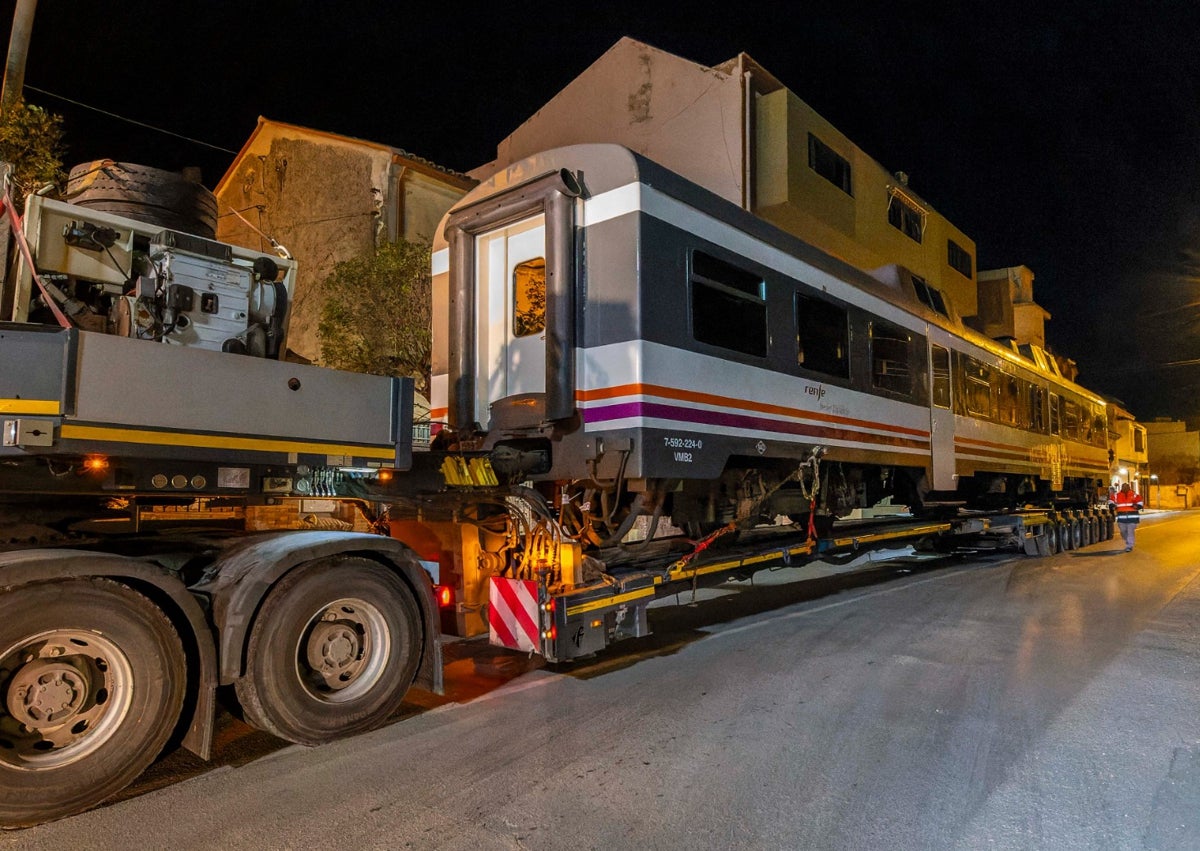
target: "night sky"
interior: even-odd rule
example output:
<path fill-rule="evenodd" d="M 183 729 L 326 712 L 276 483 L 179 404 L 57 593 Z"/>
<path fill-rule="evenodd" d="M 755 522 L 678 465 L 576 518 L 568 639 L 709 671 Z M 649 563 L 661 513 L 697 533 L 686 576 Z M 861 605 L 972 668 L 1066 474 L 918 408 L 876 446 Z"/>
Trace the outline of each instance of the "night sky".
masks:
<path fill-rule="evenodd" d="M 1200 4 L 1083 2 L 922 4 L 837 2 L 704 4 L 672 3 L 453 4 L 358 0 L 270 2 L 128 0 L 110 4 L 41 0 L 36 15 L 25 84 L 222 148 L 217 150 L 134 126 L 28 88 L 25 99 L 65 116 L 69 165 L 104 157 L 167 168 L 200 165 L 207 185 L 214 186 L 261 116 L 401 147 L 449 168 L 467 170 L 493 158 L 496 144 L 625 34 L 708 66 L 746 52 L 890 171 L 905 170 L 915 191 L 976 240 L 978 269 L 1024 264 L 1036 272 L 1035 298 L 1053 314 L 1046 330 L 1050 347 L 1079 361 L 1082 385 L 1122 400 L 1144 421 L 1163 415 L 1200 420 Z M 6 45 L 15 0 L 2 0 L 0 20 Z"/>

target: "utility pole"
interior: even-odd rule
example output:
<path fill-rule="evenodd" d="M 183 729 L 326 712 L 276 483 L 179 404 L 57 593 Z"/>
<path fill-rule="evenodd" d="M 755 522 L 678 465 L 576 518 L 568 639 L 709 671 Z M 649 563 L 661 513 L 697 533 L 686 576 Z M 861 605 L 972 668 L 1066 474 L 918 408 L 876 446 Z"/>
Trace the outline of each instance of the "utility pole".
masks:
<path fill-rule="evenodd" d="M 0 113 L 4 112 L 18 99 L 22 97 L 24 73 L 37 0 L 17 0 L 8 51 L 2 91 L 0 95 Z"/>
<path fill-rule="evenodd" d="M 0 97 L 0 116 L 4 116 L 16 101 L 22 98 L 24 74 L 33 21 L 37 0 L 17 0 L 10 39 L 6 65 Z M 9 274 L 8 256 L 11 239 L 11 217 L 3 214 L 0 218 L 0 318 L 8 318 L 11 310 L 11 293 L 8 280 Z M 0 175 L 0 194 L 8 188 L 11 166 L 5 164 Z"/>

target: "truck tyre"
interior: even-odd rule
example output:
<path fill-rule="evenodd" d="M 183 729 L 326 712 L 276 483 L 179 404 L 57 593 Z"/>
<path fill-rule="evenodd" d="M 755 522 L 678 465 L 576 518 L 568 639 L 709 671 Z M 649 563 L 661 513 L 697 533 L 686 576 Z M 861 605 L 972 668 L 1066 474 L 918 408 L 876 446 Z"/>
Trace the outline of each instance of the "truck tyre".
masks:
<path fill-rule="evenodd" d="M 339 556 L 303 564 L 285 575 L 267 595 L 250 631 L 245 675 L 236 680 L 235 689 L 247 721 L 258 728 L 294 743 L 314 745 L 381 726 L 395 713 L 413 681 L 421 653 L 420 619 L 415 599 L 402 579 L 376 562 L 360 557 Z"/>
<path fill-rule="evenodd" d="M 1069 551 L 1073 549 L 1073 538 L 1071 530 L 1071 519 L 1065 518 L 1058 523 L 1059 535 L 1059 549 L 1063 552 Z"/>
<path fill-rule="evenodd" d="M 1078 518 L 1074 518 L 1071 523 L 1072 549 L 1078 550 L 1084 546 L 1083 529 L 1082 521 Z"/>
<path fill-rule="evenodd" d="M 159 755 L 179 720 L 185 698 L 186 660 L 179 636 L 163 612 L 147 598 L 120 583 L 100 577 L 38 584 L 6 590 L 0 599 L 0 767 L 0 826 L 23 827 L 79 812 L 96 805 L 128 785 Z"/>
<path fill-rule="evenodd" d="M 1052 555 L 1058 554 L 1059 549 L 1059 530 L 1057 524 L 1050 522 L 1043 526 L 1042 534 L 1045 536 L 1047 545 L 1047 554 Z"/>

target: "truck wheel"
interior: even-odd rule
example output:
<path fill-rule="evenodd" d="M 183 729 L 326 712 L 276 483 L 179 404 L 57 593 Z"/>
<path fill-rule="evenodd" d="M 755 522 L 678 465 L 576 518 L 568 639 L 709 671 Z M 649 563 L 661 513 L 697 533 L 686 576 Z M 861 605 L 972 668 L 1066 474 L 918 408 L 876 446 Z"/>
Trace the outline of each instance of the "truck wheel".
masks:
<path fill-rule="evenodd" d="M 1073 549 L 1073 540 L 1071 530 L 1071 521 L 1068 519 L 1064 519 L 1059 522 L 1059 547 L 1060 551 L 1065 552 Z"/>
<path fill-rule="evenodd" d="M 295 743 L 313 745 L 381 726 L 399 707 L 414 678 L 420 656 L 421 629 L 416 601 L 400 577 L 375 562 L 360 557 L 335 557 L 305 564 L 288 573 L 269 593 L 253 624 L 248 645 L 246 674 L 235 682 L 236 692 L 247 720 L 258 728 Z"/>
<path fill-rule="evenodd" d="M 1059 531 L 1057 525 L 1051 522 L 1044 525 L 1042 533 L 1045 536 L 1047 544 L 1047 554 L 1052 555 L 1058 554 L 1059 549 Z"/>
<path fill-rule="evenodd" d="M 94 578 L 32 585 L 4 591 L 0 598 L 0 771 L 0 826 L 26 826 L 69 815 L 96 805 L 129 784 L 158 756 L 178 721 L 185 697 L 186 661 L 180 638 L 167 618 L 148 598 L 112 580 Z"/>

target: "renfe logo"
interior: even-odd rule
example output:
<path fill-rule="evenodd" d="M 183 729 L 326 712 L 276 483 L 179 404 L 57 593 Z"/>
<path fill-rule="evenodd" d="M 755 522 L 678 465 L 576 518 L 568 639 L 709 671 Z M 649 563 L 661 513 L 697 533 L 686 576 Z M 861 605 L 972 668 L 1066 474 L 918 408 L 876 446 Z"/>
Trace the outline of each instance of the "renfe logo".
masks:
<path fill-rule="evenodd" d="M 804 392 L 808 395 L 816 396 L 819 399 L 825 395 L 826 391 L 824 387 L 820 385 L 804 385 Z"/>

